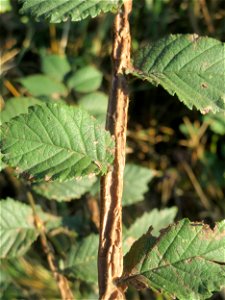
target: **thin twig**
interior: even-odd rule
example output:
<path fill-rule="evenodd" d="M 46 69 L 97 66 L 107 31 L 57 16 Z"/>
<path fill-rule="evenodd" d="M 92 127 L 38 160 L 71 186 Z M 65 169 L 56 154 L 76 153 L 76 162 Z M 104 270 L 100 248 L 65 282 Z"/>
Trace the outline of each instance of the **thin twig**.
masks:
<path fill-rule="evenodd" d="M 188 176 L 196 192 L 199 197 L 202 204 L 206 209 L 210 210 L 211 208 L 210 202 L 209 201 L 203 190 L 196 177 L 194 173 L 188 164 L 184 161 L 182 161 L 181 164 L 183 168 Z"/>
<path fill-rule="evenodd" d="M 99 291 L 101 300 L 124 299 L 124 293 L 123 289 L 116 286 L 115 282 L 122 274 L 123 263 L 122 242 L 122 203 L 123 176 L 125 160 L 126 137 L 128 104 L 129 103 L 127 82 L 124 73 L 125 69 L 130 65 L 130 31 L 128 18 L 132 8 L 132 0 L 127 0 L 115 18 L 114 29 L 114 39 L 112 59 L 113 59 L 113 73 L 111 93 L 109 101 L 106 124 L 106 128 L 115 137 L 115 159 L 112 167 L 104 177 L 102 177 L 101 184 L 100 222 L 100 237 L 98 259 L 98 267 Z"/>
<path fill-rule="evenodd" d="M 14 97 L 20 97 L 20 93 L 15 87 L 9 80 L 4 80 L 4 82 L 3 82 L 5 87 L 9 90 Z"/>
<path fill-rule="evenodd" d="M 63 30 L 61 39 L 59 45 L 59 53 L 64 55 L 65 54 L 65 50 L 67 46 L 68 42 L 69 33 L 70 29 L 70 26 L 71 24 L 69 20 L 63 25 Z"/>
<path fill-rule="evenodd" d="M 34 221 L 35 225 L 38 230 L 40 234 L 40 239 L 43 250 L 46 255 L 50 270 L 51 270 L 60 292 L 62 300 L 73 300 L 75 299 L 70 289 L 69 284 L 66 278 L 58 272 L 58 268 L 55 261 L 56 261 L 54 255 L 49 246 L 45 232 L 45 228 L 44 224 L 37 214 L 36 212 L 34 199 L 31 193 L 29 192 L 28 191 L 27 196 L 27 197 L 33 211 Z"/>
<path fill-rule="evenodd" d="M 215 28 L 213 24 L 212 18 L 211 17 L 205 0 L 200 0 L 200 5 L 202 10 L 203 16 L 205 20 L 209 33 L 213 33 L 215 32 Z"/>
<path fill-rule="evenodd" d="M 87 206 L 90 213 L 90 218 L 93 223 L 98 231 L 99 231 L 100 223 L 100 214 L 98 202 L 94 197 L 90 195 L 87 199 Z"/>
<path fill-rule="evenodd" d="M 59 53 L 59 45 L 57 39 L 56 29 L 56 25 L 54 24 L 50 24 L 49 27 L 50 36 L 50 40 L 51 52 L 57 54 Z"/>

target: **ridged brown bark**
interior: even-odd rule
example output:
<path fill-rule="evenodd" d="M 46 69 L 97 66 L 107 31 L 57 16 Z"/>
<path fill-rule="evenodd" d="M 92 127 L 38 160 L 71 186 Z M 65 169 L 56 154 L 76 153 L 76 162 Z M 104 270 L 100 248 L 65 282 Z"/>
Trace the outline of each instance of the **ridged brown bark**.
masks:
<path fill-rule="evenodd" d="M 128 106 L 129 100 L 127 82 L 124 73 L 125 69 L 130 66 L 130 31 L 128 18 L 132 8 L 132 0 L 125 0 L 124 4 L 115 18 L 114 29 L 114 37 L 112 58 L 113 62 L 113 69 L 112 84 L 107 113 L 106 128 L 115 137 L 115 159 L 112 167 L 108 172 L 101 180 L 101 193 L 100 216 L 100 236 L 98 260 L 99 291 L 101 300 L 124 299 L 124 291 L 116 286 L 116 279 L 122 275 L 123 265 L 122 240 L 122 203 L 123 177 L 125 162 L 126 139 L 127 121 Z"/>

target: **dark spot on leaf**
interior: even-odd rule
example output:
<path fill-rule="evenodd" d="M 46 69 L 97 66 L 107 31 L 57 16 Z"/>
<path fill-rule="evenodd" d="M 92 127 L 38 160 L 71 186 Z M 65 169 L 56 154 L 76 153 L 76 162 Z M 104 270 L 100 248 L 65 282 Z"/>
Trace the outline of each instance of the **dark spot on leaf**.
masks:
<path fill-rule="evenodd" d="M 207 83 L 202 83 L 201 86 L 203 88 L 208 88 L 208 87 Z"/>
<path fill-rule="evenodd" d="M 22 177 L 26 180 L 31 182 L 34 181 L 35 177 L 27 172 L 25 171 L 21 173 L 21 177 Z"/>

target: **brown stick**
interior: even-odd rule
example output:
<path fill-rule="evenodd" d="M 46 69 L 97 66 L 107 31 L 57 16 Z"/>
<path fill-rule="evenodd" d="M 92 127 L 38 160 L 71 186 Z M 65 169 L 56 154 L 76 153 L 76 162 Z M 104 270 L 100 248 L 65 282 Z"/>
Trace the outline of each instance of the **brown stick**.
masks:
<path fill-rule="evenodd" d="M 209 33 L 213 33 L 215 32 L 215 28 L 211 17 L 205 0 L 200 0 L 200 5 L 202 10 L 203 16 L 205 20 Z"/>
<path fill-rule="evenodd" d="M 187 163 L 186 161 L 182 161 L 181 164 L 188 176 L 196 192 L 199 197 L 202 204 L 205 208 L 209 210 L 212 209 L 210 202 L 204 192 L 192 169 L 191 168 Z"/>
<path fill-rule="evenodd" d="M 116 299 L 120 300 L 124 299 L 124 294 L 122 289 L 116 286 L 115 282 L 122 274 L 123 264 L 122 241 L 122 204 L 123 176 L 125 161 L 126 136 L 128 104 L 129 100 L 127 83 L 124 74 L 125 69 L 130 66 L 130 31 L 128 18 L 132 8 L 132 0 L 127 0 L 115 18 L 114 29 L 114 40 L 112 57 L 113 61 L 113 73 L 111 93 L 109 100 L 106 124 L 106 128 L 115 138 L 115 157 L 113 165 L 106 175 L 102 177 L 101 184 L 100 224 L 100 237 L 98 259 L 98 271 L 100 299 L 109 300 Z"/>
<path fill-rule="evenodd" d="M 75 299 L 70 289 L 69 284 L 66 278 L 58 272 L 58 269 L 56 264 L 54 255 L 49 246 L 45 232 L 45 228 L 43 223 L 42 221 L 36 213 L 34 200 L 32 195 L 29 191 L 27 194 L 28 199 L 33 211 L 34 222 L 36 227 L 39 231 L 40 235 L 40 239 L 43 250 L 46 255 L 49 267 L 52 272 L 54 278 L 56 282 L 60 292 L 62 300 L 75 300 Z"/>

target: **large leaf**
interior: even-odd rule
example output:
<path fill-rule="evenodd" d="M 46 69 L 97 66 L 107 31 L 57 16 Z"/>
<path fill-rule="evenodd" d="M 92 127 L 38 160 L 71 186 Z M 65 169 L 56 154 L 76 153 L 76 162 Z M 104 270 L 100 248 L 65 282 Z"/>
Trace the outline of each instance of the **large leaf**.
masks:
<path fill-rule="evenodd" d="M 94 92 L 84 96 L 79 99 L 79 105 L 86 110 L 92 115 L 102 122 L 105 122 L 107 109 L 108 100 L 108 96 L 105 94 L 101 92 Z"/>
<path fill-rule="evenodd" d="M 20 114 L 28 112 L 28 108 L 31 106 L 36 105 L 41 105 L 41 101 L 37 99 L 33 98 L 25 97 L 15 97 L 10 99 L 9 99 L 6 103 L 3 110 L 0 113 L 0 125 L 5 122 L 7 122 L 14 117 Z M 0 151 L 0 171 L 6 167 L 7 165 L 2 161 L 3 157 L 3 155 Z"/>
<path fill-rule="evenodd" d="M 24 3 L 21 12 L 26 13 L 32 14 L 34 16 L 38 19 L 42 19 L 43 18 L 47 19 L 51 22 L 55 23 L 64 21 L 69 18 L 73 21 L 78 21 L 84 19 L 88 17 L 95 17 L 101 13 L 115 10 L 123 0 L 78 0 L 59 0 L 55 1 L 45 0 L 20 0 Z"/>
<path fill-rule="evenodd" d="M 125 167 L 124 176 L 124 180 L 123 201 L 123 206 L 126 206 L 131 205 L 135 203 L 144 199 L 144 195 L 148 190 L 148 183 L 153 179 L 154 175 L 154 171 L 150 169 L 140 166 L 132 164 L 127 164 Z"/>
<path fill-rule="evenodd" d="M 70 252 L 67 260 L 65 263 L 65 271 L 68 275 L 73 276 L 82 280 L 89 282 L 97 283 L 97 259 L 98 243 L 99 239 L 97 235 L 92 234 L 85 238 L 75 246 L 72 248 Z"/>
<path fill-rule="evenodd" d="M 41 101 L 37 99 L 28 97 L 16 97 L 9 99 L 6 103 L 4 108 L 0 113 L 0 123 L 8 122 L 9 120 L 18 115 L 23 113 L 27 113 L 30 106 L 33 106 L 39 104 L 40 106 L 41 102 Z"/>
<path fill-rule="evenodd" d="M 61 56 L 54 54 L 46 55 L 44 52 L 41 57 L 42 71 L 47 75 L 58 81 L 63 81 L 63 80 L 65 76 L 70 70 L 71 68 L 67 59 L 65 56 Z"/>
<path fill-rule="evenodd" d="M 36 75 L 32 75 L 22 78 L 19 80 L 22 85 L 34 96 L 51 96 L 55 98 L 59 98 L 59 95 L 66 95 L 67 91 L 66 88 L 63 83 L 54 80 L 46 75 L 38 74 Z"/>
<path fill-rule="evenodd" d="M 3 160 L 11 166 L 17 168 L 18 172 L 23 174 L 26 178 L 39 180 L 44 179 L 47 181 L 51 179 L 53 180 L 57 179 L 61 181 L 72 179 L 73 177 L 82 176 L 92 173 L 105 173 L 109 164 L 112 162 L 113 158 L 112 152 L 114 145 L 113 141 L 109 133 L 105 131 L 100 124 L 81 109 L 51 103 L 46 105 L 33 107 L 29 109 L 29 113 L 21 115 L 2 125 L 2 152 L 4 156 Z"/>
<path fill-rule="evenodd" d="M 190 108 L 195 107 L 205 113 L 210 112 L 225 111 L 225 65 L 224 61 L 225 53 L 225 48 L 223 43 L 215 39 L 204 37 L 199 37 L 195 35 L 171 35 L 162 39 L 155 43 L 150 44 L 138 50 L 136 58 L 134 61 L 134 67 L 131 73 L 156 85 L 161 84 L 171 95 L 177 94 L 178 98 L 186 104 Z"/>
<path fill-rule="evenodd" d="M 34 225 L 32 209 L 29 206 L 13 200 L 9 198 L 8 199 L 0 201 L 0 216 L 1 214 L 0 223 L 0 254 L 1 258 L 11 258 L 21 256 L 29 249 L 32 243 L 37 239 L 38 233 Z"/>
<path fill-rule="evenodd" d="M 70 77 L 68 81 L 68 86 L 78 92 L 83 93 L 87 93 L 92 92 L 96 90 L 100 87 L 102 80 L 102 73 L 94 67 L 92 66 L 87 66 L 75 72 L 75 74 Z"/>
<path fill-rule="evenodd" d="M 146 228 L 152 227 L 153 228 L 152 233 L 153 236 L 158 236 L 161 229 L 165 228 L 166 227 L 173 222 L 177 212 L 177 208 L 175 207 L 171 207 L 173 208 L 164 209 L 159 211 L 158 209 L 154 209 L 150 212 L 148 212 L 144 213 L 141 217 L 137 218 L 133 224 L 127 229 L 124 228 L 123 239 L 123 247 L 124 253 L 126 253 L 137 238 L 141 236 L 146 232 Z"/>
<path fill-rule="evenodd" d="M 96 180 L 96 177 L 89 178 L 88 176 L 78 180 L 74 179 L 66 182 L 50 182 L 37 184 L 33 186 L 34 191 L 39 194 L 49 199 L 53 199 L 59 201 L 69 201 L 73 199 L 77 199 L 79 198 L 85 193 L 89 190 Z"/>
<path fill-rule="evenodd" d="M 125 257 L 125 264 L 123 278 L 122 282 L 125 281 L 141 288 L 148 286 L 160 290 L 173 297 L 183 300 L 196 299 L 194 300 L 206 299 L 211 296 L 213 291 L 219 291 L 225 284 L 225 221 L 216 224 L 213 230 L 207 225 L 200 223 L 191 223 L 189 220 L 185 219 L 165 229 L 158 239 L 151 236 L 149 232 L 141 237 L 132 247 L 128 254 Z"/>

